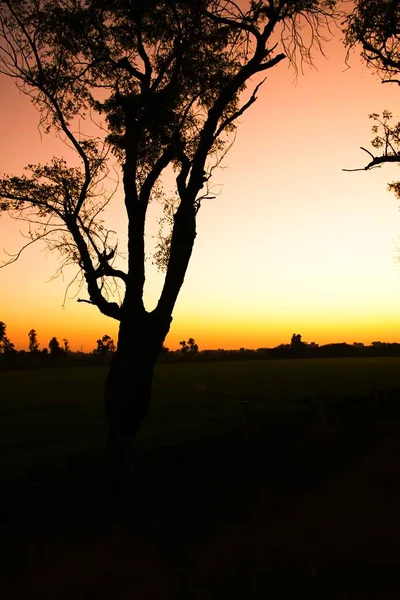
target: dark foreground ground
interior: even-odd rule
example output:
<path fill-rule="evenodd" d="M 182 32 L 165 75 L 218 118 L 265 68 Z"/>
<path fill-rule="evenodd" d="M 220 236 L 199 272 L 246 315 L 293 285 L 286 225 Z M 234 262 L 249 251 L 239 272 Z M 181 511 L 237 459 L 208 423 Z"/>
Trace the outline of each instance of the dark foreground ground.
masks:
<path fill-rule="evenodd" d="M 266 597 L 273 598 L 302 596 L 299 590 L 288 595 L 284 591 L 308 576 L 323 577 L 316 598 L 400 598 L 397 580 L 400 574 L 400 393 L 394 392 L 346 401 L 330 414 L 295 415 L 263 423 L 249 421 L 242 431 L 161 450 L 138 452 L 134 474 L 127 490 L 120 492 L 104 480 L 100 459 L 76 460 L 65 471 L 54 469 L 49 475 L 6 484 L 1 494 L 2 517 L 1 534 L 2 549 L 0 598 L 85 599 L 106 598 L 193 599 Z"/>

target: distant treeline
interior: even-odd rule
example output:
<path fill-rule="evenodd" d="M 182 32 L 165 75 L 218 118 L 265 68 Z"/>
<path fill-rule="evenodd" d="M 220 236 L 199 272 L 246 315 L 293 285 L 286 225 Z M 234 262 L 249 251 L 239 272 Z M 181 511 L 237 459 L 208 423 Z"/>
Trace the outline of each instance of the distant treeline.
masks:
<path fill-rule="evenodd" d="M 200 350 L 194 339 L 190 337 L 188 341 L 180 342 L 181 349 L 171 351 L 164 346 L 158 363 L 223 361 L 273 359 L 332 358 L 359 357 L 391 357 L 400 356 L 400 343 L 373 342 L 370 346 L 359 343 L 334 343 L 319 345 L 313 342 L 309 343 L 303 342 L 301 334 L 293 334 L 290 344 L 281 344 L 273 348 L 262 347 L 257 349 L 251 349 L 241 348 L 236 350 L 214 349 Z M 89 353 L 71 351 L 68 346 L 65 348 L 57 347 L 57 351 L 44 349 L 44 350 L 0 352 L 0 368 L 36 368 L 54 366 L 98 366 L 107 365 L 115 352 L 115 344 L 109 336 L 103 336 L 95 350 Z M 137 354 L 136 348 L 133 354 Z"/>
<path fill-rule="evenodd" d="M 204 361 L 225 360 L 249 360 L 272 359 L 329 358 L 358 357 L 377 357 L 400 356 L 400 343 L 389 343 L 375 342 L 369 346 L 361 344 L 333 343 L 320 346 L 316 344 L 306 344 L 301 348 L 294 348 L 289 344 L 283 344 L 273 348 L 268 348 L 229 350 L 220 349 L 199 351 L 196 355 L 183 355 L 178 351 L 172 352 L 168 352 L 160 357 L 160 362 Z"/>
<path fill-rule="evenodd" d="M 263 347 L 256 349 L 241 348 L 237 350 L 226 350 L 222 349 L 212 350 L 200 350 L 196 352 L 184 352 L 180 350 L 172 351 L 165 350 L 160 357 L 159 362 L 213 361 L 224 360 L 249 360 L 272 359 L 323 358 L 366 357 L 377 357 L 400 356 L 400 343 L 394 343 L 374 342 L 370 345 L 365 345 L 357 342 L 350 344 L 344 342 L 319 345 L 313 342 L 309 343 L 303 342 L 300 334 L 293 334 L 291 344 L 281 344 L 273 348 Z"/>

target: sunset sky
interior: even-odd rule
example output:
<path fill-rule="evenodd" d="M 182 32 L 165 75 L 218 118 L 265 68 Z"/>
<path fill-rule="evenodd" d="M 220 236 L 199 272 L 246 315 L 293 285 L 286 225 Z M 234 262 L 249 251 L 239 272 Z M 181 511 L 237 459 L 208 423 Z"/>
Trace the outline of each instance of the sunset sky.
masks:
<path fill-rule="evenodd" d="M 218 198 L 204 202 L 198 218 L 198 234 L 192 260 L 177 305 L 166 345 L 174 350 L 182 339 L 194 337 L 200 348 L 270 347 L 290 341 L 292 333 L 301 333 L 306 342 L 344 342 L 400 341 L 400 216 L 398 203 L 386 185 L 400 177 L 398 166 L 390 165 L 367 172 L 346 173 L 341 169 L 363 167 L 369 158 L 359 147 L 370 147 L 371 136 L 369 114 L 388 109 L 399 119 L 399 86 L 381 84 L 379 78 L 362 65 L 356 53 L 351 54 L 348 68 L 345 63 L 345 50 L 338 35 L 325 46 L 327 58 L 315 56 L 316 70 L 307 68 L 296 79 L 286 60 L 270 71 L 256 103 L 240 120 L 236 142 L 224 161 L 224 168 L 214 172 L 213 185 Z M 6 322 L 8 335 L 18 349 L 27 349 L 29 329 L 36 328 L 41 346 L 47 346 L 50 337 L 68 338 L 72 350 L 92 351 L 101 335 L 117 336 L 117 322 L 100 314 L 95 307 L 75 301 L 73 288 L 63 307 L 65 289 L 74 272 L 66 272 L 64 279 L 50 280 L 57 269 L 57 258 L 45 253 L 39 243 L 26 251 L 16 263 L 0 270 L 0 320 Z M 38 128 L 38 114 L 27 97 L 20 94 L 10 79 L 0 78 L 0 172 L 20 174 L 25 165 L 46 160 L 54 154 L 69 156 L 67 150 L 50 136 L 41 137 Z M 23 226 L 4 215 L 0 219 L 0 251 L 2 260 L 21 247 Z M 106 215 L 112 227 L 118 230 L 123 241 L 126 227 L 121 194 L 116 195 Z M 156 302 L 162 279 L 148 259 L 145 304 L 151 309 Z M 157 206 L 150 207 L 148 241 L 150 250 L 157 228 Z M 83 289 L 78 296 L 88 298 Z"/>

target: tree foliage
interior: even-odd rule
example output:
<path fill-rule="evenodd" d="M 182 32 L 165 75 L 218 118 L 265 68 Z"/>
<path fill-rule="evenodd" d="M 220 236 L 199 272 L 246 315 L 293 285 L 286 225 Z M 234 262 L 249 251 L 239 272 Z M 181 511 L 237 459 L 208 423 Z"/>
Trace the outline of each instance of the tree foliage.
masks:
<path fill-rule="evenodd" d="M 348 47 L 361 45 L 362 56 L 366 63 L 380 73 L 391 76 L 396 76 L 400 70 L 400 6 L 397 0 L 356 0 L 354 10 L 349 14 L 346 25 L 346 35 L 345 40 Z"/>
<path fill-rule="evenodd" d="M 198 344 L 197 345 L 194 339 L 195 338 L 189 338 L 187 342 L 185 341 L 187 340 L 180 341 L 179 344 L 181 346 L 181 350 L 182 354 L 187 354 L 194 355 L 198 353 L 199 349 Z"/>
<path fill-rule="evenodd" d="M 63 353 L 63 349 L 62 349 L 58 340 L 55 336 L 50 339 L 50 340 L 48 345 L 50 353 L 50 357 L 51 356 L 54 358 L 60 357 Z"/>
<path fill-rule="evenodd" d="M 71 352 L 70 345 L 69 347 L 69 342 L 67 338 L 63 338 L 62 340 L 63 344 L 63 352 L 67 355 Z"/>
<path fill-rule="evenodd" d="M 378 73 L 382 79 L 382 83 L 393 83 L 400 86 L 400 6 L 397 0 L 357 0 L 353 10 L 349 15 L 346 22 L 345 41 L 349 49 L 356 47 L 361 47 L 361 55 L 367 65 Z M 373 136 L 372 143 L 373 151 L 361 147 L 361 149 L 369 155 L 369 161 L 363 169 L 367 170 L 378 167 L 385 163 L 395 163 L 400 162 L 400 122 L 393 121 L 393 114 L 386 109 L 382 114 L 375 113 L 369 114 L 373 122 L 372 130 Z M 389 183 L 389 188 L 400 200 L 400 182 Z M 375 153 L 376 149 L 380 153 Z"/>
<path fill-rule="evenodd" d="M 28 245 L 40 238 L 61 255 L 61 265 L 74 264 L 79 267 L 78 279 L 87 284 L 89 300 L 105 314 L 117 319 L 121 318 L 121 304 L 113 301 L 114 284 L 118 279 L 141 303 L 144 280 L 144 222 L 149 201 L 160 194 L 160 177 L 167 167 L 173 167 L 176 175 L 176 200 L 173 213 L 173 231 L 169 234 L 165 252 L 157 260 L 168 270 L 161 300 L 170 312 L 176 300 L 176 289 L 188 260 L 180 261 L 184 236 L 176 222 L 185 219 L 185 228 L 194 231 L 195 218 L 202 201 L 209 194 L 207 184 L 215 167 L 220 162 L 238 118 L 255 102 L 260 80 L 241 104 L 239 99 L 253 76 L 265 73 L 288 56 L 294 61 L 297 53 L 304 60 L 311 60 L 312 48 L 320 45 L 321 28 L 335 11 L 333 0 L 251 1 L 243 8 L 231 0 L 151 0 L 144 2 L 138 0 L 105 2 L 101 0 L 6 0 L 0 6 L 0 71 L 11 77 L 39 110 L 42 128 L 54 131 L 75 150 L 81 166 L 71 166 L 62 158 L 53 158 L 48 165 L 28 165 L 25 176 L 4 176 L 0 181 L 1 207 L 14 217 L 30 222 Z M 127 272 L 115 267 L 119 246 L 114 233 L 105 226 L 102 215 L 113 194 L 104 183 L 109 174 L 107 158 L 111 150 L 122 164 L 129 239 Z M 77 134 L 77 122 L 94 115 L 102 119 L 107 135 L 87 138 Z"/>
<path fill-rule="evenodd" d="M 304 340 L 303 342 L 302 340 L 302 336 L 303 335 L 294 333 L 291 338 L 291 344 L 290 344 L 292 349 L 301 349 L 305 344 Z"/>
<path fill-rule="evenodd" d="M 11 354 L 15 352 L 15 347 L 6 334 L 6 325 L 4 322 L 0 321 L 0 354 Z"/>
<path fill-rule="evenodd" d="M 29 351 L 32 353 L 37 353 L 39 350 L 39 344 L 37 338 L 37 333 L 35 329 L 31 329 L 28 334 L 29 342 Z"/>
<path fill-rule="evenodd" d="M 108 335 L 107 334 L 102 337 L 102 338 L 97 340 L 97 346 L 95 352 L 100 353 L 98 354 L 105 355 L 112 354 L 115 352 L 116 348 L 114 340 Z"/>

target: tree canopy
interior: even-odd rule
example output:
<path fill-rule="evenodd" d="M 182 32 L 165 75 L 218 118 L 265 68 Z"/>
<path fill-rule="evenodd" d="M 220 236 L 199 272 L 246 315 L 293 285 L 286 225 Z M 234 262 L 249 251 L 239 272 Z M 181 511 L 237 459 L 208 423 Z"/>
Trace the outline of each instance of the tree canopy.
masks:
<path fill-rule="evenodd" d="M 97 340 L 97 348 L 93 351 L 103 355 L 107 355 L 112 354 L 115 352 L 116 348 L 114 340 L 108 335 L 106 333 L 103 337 Z"/>
<path fill-rule="evenodd" d="M 397 0 L 357 0 L 353 9 L 346 20 L 345 41 L 348 48 L 361 47 L 361 55 L 366 64 L 380 75 L 384 84 L 392 83 L 400 86 L 400 6 Z M 381 153 L 377 154 L 372 151 L 362 148 L 369 156 L 369 161 L 363 169 L 368 170 L 380 166 L 385 163 L 396 163 L 400 161 L 400 122 L 393 122 L 393 114 L 386 109 L 382 114 L 371 113 L 370 117 L 373 121 L 372 131 L 374 136 L 372 143 L 373 148 Z M 400 200 L 400 182 L 389 183 L 389 188 Z"/>
<path fill-rule="evenodd" d="M 35 329 L 31 329 L 28 333 L 29 343 L 29 350 L 31 353 L 35 353 L 39 351 L 39 345 L 37 337 L 37 333 Z"/>
<path fill-rule="evenodd" d="M 346 27 L 346 44 L 350 47 L 361 43 L 362 51 L 362 56 L 368 65 L 380 72 L 390 76 L 399 74 L 400 68 L 400 7 L 397 0 L 357 0 L 353 9 L 348 16 Z"/>
<path fill-rule="evenodd" d="M 246 100 L 240 103 L 240 97 L 254 76 L 265 73 L 288 56 L 294 61 L 297 52 L 303 60 L 311 60 L 311 49 L 320 44 L 321 28 L 334 12 L 336 2 L 303 0 L 271 2 L 251 1 L 244 6 L 229 0 L 148 0 L 81 1 L 71 0 L 6 0 L 0 6 L 0 71 L 14 79 L 21 90 L 29 96 L 39 112 L 43 130 L 53 130 L 75 150 L 80 166 L 71 166 L 62 158 L 54 158 L 46 165 L 29 165 L 25 176 L 4 176 L 0 181 L 1 208 L 13 216 L 30 222 L 30 242 L 43 238 L 50 249 L 58 251 L 63 264 L 77 264 L 87 285 L 90 300 L 105 314 L 120 320 L 120 306 L 112 299 L 112 283 L 118 280 L 126 286 L 128 282 L 137 302 L 141 303 L 144 280 L 144 220 L 149 201 L 161 195 L 160 177 L 167 167 L 175 169 L 177 202 L 173 216 L 174 224 L 185 211 L 187 227 L 191 216 L 192 224 L 202 201 L 209 193 L 207 184 L 216 165 L 220 162 L 239 117 L 253 104 L 262 81 L 254 82 Z M 109 152 L 114 152 L 122 166 L 129 239 L 129 263 L 127 271 L 115 267 L 119 244 L 102 219 L 102 214 L 114 191 L 106 186 Z M 168 270 L 160 302 L 171 311 L 176 299 L 176 288 L 188 261 L 181 261 L 183 238 L 177 226 L 160 247 L 156 260 Z M 77 133 L 77 122 L 98 115 L 107 133 L 88 138 Z"/>

